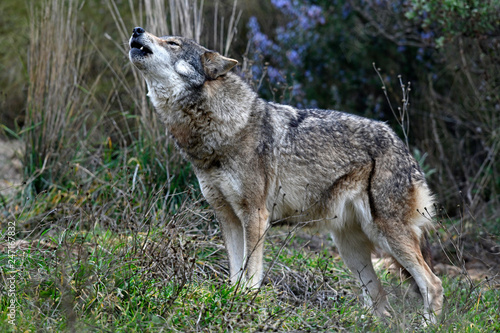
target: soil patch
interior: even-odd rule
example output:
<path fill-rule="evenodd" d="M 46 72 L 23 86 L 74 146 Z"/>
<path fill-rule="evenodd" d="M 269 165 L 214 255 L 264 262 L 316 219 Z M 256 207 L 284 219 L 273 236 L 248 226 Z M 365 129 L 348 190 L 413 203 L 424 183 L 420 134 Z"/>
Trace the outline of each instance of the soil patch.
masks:
<path fill-rule="evenodd" d="M 18 140 L 6 140 L 0 139 L 0 195 L 5 197 L 14 193 L 22 183 L 22 154 L 24 147 L 23 141 Z"/>

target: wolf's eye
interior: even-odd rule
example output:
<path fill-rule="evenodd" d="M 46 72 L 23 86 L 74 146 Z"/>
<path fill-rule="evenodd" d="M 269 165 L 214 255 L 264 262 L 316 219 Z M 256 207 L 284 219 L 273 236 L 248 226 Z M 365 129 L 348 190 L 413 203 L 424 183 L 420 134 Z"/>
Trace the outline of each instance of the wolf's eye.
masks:
<path fill-rule="evenodd" d="M 180 44 L 174 41 L 168 41 L 167 43 L 172 46 L 178 46 L 176 47 L 180 46 Z"/>

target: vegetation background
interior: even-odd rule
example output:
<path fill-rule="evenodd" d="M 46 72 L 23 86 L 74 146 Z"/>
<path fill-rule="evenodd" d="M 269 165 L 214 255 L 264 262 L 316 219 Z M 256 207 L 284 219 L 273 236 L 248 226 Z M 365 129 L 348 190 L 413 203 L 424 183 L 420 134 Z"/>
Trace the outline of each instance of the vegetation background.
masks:
<path fill-rule="evenodd" d="M 2 240 L 0 244 L 1 277 L 0 324 L 1 331 L 316 331 L 320 330 L 377 331 L 423 330 L 420 304 L 392 269 L 379 268 L 391 295 L 393 318 L 387 322 L 371 316 L 358 299 L 359 289 L 327 237 L 303 234 L 298 228 L 272 231 L 267 242 L 265 286 L 256 293 L 226 284 L 227 262 L 215 217 L 202 197 L 190 166 L 178 156 L 147 100 L 145 83 L 127 59 L 129 35 L 135 25 L 157 34 L 177 34 L 192 37 L 204 45 L 240 61 L 239 73 L 266 99 L 304 107 L 317 107 L 341 110 L 389 122 L 415 154 L 439 200 L 438 226 L 432 238 L 436 267 L 445 284 L 445 308 L 437 324 L 427 328 L 436 331 L 500 331 L 498 310 L 500 261 L 500 165 L 497 160 L 500 143 L 500 0 L 403 0 L 399 1 L 315 0 L 139 0 L 52 0 L 32 1 L 2 0 L 0 7 L 0 112 L 2 147 L 21 143 L 23 148 L 6 154 L 0 166 L 4 178 L 0 190 Z M 16 167 L 22 172 L 19 181 L 15 174 Z M 15 312 L 8 308 L 15 298 Z"/>

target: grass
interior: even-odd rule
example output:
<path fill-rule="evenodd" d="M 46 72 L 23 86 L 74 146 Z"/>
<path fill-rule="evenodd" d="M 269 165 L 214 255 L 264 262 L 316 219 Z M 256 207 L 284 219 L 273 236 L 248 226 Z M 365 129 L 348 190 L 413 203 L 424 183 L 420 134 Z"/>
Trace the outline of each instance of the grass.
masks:
<path fill-rule="evenodd" d="M 147 186 L 148 180 L 154 179 L 156 170 L 149 168 L 123 168 L 124 154 L 129 160 L 142 161 L 148 154 L 147 146 L 139 148 L 132 145 L 125 151 L 100 150 L 103 166 L 91 176 L 79 170 L 74 171 L 80 180 L 68 187 L 55 186 L 30 200 L 10 200 L 7 214 L 3 216 L 2 225 L 14 220 L 16 231 L 16 252 L 12 263 L 5 244 L 0 252 L 1 277 L 4 282 L 15 276 L 16 314 L 13 327 L 9 322 L 8 313 L 9 297 L 2 297 L 0 304 L 0 331 L 143 331 L 147 332 L 168 331 L 332 331 L 344 329 L 355 332 L 417 331 L 454 332 L 490 332 L 498 329 L 499 316 L 496 306 L 500 301 L 497 286 L 442 276 L 445 292 L 445 308 L 437 326 L 421 327 L 421 300 L 410 294 L 409 287 L 384 270 L 379 272 L 393 308 L 393 318 L 386 321 L 373 317 L 359 299 L 360 290 L 353 276 L 338 257 L 328 239 L 314 237 L 284 229 L 273 230 L 266 241 L 266 268 L 271 268 L 262 289 L 254 291 L 227 284 L 227 258 L 215 218 L 194 187 L 183 193 L 170 193 L 163 187 Z M 6 228 L 2 232 L 6 238 Z"/>
<path fill-rule="evenodd" d="M 212 214 L 203 201 L 185 197 L 177 211 L 161 219 L 162 211 L 171 205 L 170 201 L 150 199 L 145 205 L 148 209 L 131 209 L 127 221 L 118 226 L 106 225 L 101 212 L 113 191 L 112 187 L 99 189 L 110 196 L 102 195 L 102 201 L 90 203 L 86 194 L 73 190 L 54 190 L 39 195 L 34 202 L 28 202 L 10 214 L 15 220 L 18 234 L 30 233 L 17 242 L 13 268 L 9 268 L 7 251 L 1 251 L 0 260 L 3 280 L 15 275 L 16 318 L 14 322 L 16 331 L 192 331 L 309 331 L 346 329 L 350 331 L 421 331 L 420 300 L 410 296 L 407 284 L 401 284 L 385 271 L 380 272 L 387 290 L 391 291 L 390 299 L 394 310 L 392 319 L 387 321 L 372 317 L 358 299 L 359 287 L 340 259 L 333 254 L 331 244 L 326 239 L 322 245 L 311 246 L 310 238 L 299 233 L 290 238 L 287 230 L 273 231 L 267 242 L 266 267 L 276 260 L 262 289 L 255 291 L 228 285 L 227 260 L 217 225 Z M 426 328 L 438 332 L 487 332 L 498 330 L 499 315 L 496 306 L 500 300 L 499 292 L 486 284 L 470 284 L 467 280 L 442 277 L 446 294 L 445 308 L 438 325 Z M 2 297 L 0 330 L 14 331 L 7 317 L 8 297 Z M 108 216 L 124 214 L 118 198 L 108 208 Z M 126 183 L 131 187 L 132 177 L 125 177 Z M 137 225 L 134 220 L 149 222 Z M 282 248 L 283 242 L 289 242 L 288 246 Z M 138 177 L 145 177 L 140 170 Z M 110 168 L 110 172 L 122 172 Z"/>

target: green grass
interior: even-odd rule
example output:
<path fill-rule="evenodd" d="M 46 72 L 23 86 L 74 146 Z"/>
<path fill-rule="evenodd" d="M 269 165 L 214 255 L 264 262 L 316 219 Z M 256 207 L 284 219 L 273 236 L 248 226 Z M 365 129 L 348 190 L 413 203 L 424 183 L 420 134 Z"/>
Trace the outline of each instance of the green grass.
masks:
<path fill-rule="evenodd" d="M 15 329 L 7 320 L 9 297 L 2 297 L 0 304 L 0 331 L 116 331 L 120 332 L 195 331 L 333 331 L 343 329 L 355 332 L 417 331 L 454 332 L 489 332 L 500 329 L 497 305 L 500 301 L 498 290 L 486 284 L 471 284 L 463 280 L 442 277 L 445 290 L 445 309 L 436 326 L 422 328 L 421 301 L 408 293 L 408 287 L 384 271 L 379 272 L 388 291 L 393 309 L 393 318 L 385 321 L 372 316 L 358 298 L 359 290 L 354 278 L 335 254 L 327 239 L 322 245 L 311 248 L 308 237 L 298 233 L 290 237 L 286 229 L 272 231 L 266 244 L 266 268 L 274 263 L 261 290 L 255 291 L 227 284 L 227 259 L 214 217 L 204 202 L 185 195 L 176 211 L 170 211 L 171 200 L 156 200 L 153 186 L 144 193 L 130 191 L 125 201 L 116 197 L 116 187 L 131 188 L 134 177 L 118 164 L 98 174 L 101 180 L 116 181 L 113 186 L 93 181 L 87 184 L 89 191 L 74 189 L 54 189 L 38 195 L 33 201 L 20 205 L 11 200 L 10 215 L 16 222 L 17 239 L 25 239 L 17 251 L 11 270 L 6 251 L 0 252 L 0 264 L 3 281 L 15 275 L 16 316 Z M 142 167 L 134 179 L 147 179 L 149 170 Z M 117 218 L 116 226 L 106 218 Z"/>
<path fill-rule="evenodd" d="M 205 261 L 200 261 L 197 256 L 198 251 L 205 252 L 205 248 L 195 250 L 201 245 L 181 236 L 178 240 L 184 239 L 184 252 L 181 257 L 177 257 L 155 241 L 165 241 L 160 229 L 149 234 L 121 235 L 97 228 L 91 232 L 68 231 L 51 237 L 40 246 L 33 242 L 19 253 L 15 263 L 16 291 L 19 312 L 15 322 L 18 330 L 55 331 L 75 328 L 79 330 L 155 331 L 160 328 L 177 331 L 189 331 L 198 329 L 212 331 L 224 331 L 230 327 L 239 330 L 252 331 L 257 329 L 276 328 L 288 330 L 320 327 L 335 317 L 348 311 L 346 297 L 341 295 L 331 308 L 310 307 L 308 303 L 286 302 L 287 296 L 280 290 L 267 285 L 257 293 L 226 284 L 224 272 L 216 273 L 207 270 L 216 270 L 221 259 L 219 255 L 205 256 Z M 218 240 L 212 245 L 211 240 L 204 238 L 201 243 L 210 242 L 209 247 L 222 246 Z M 147 238 L 150 244 L 147 252 L 139 250 Z M 8 330 L 7 320 L 1 320 L 4 324 L 3 331 Z M 6 302 L 1 302 L 5 319 Z M 154 250 L 158 246 L 162 251 Z M 3 255 L 1 261 L 7 260 Z"/>
<path fill-rule="evenodd" d="M 196 258 L 196 250 L 192 256 L 194 272 L 176 272 L 174 267 L 152 268 L 147 253 L 142 253 L 135 242 L 142 240 L 146 237 L 121 237 L 108 231 L 96 231 L 91 234 L 84 235 L 68 233 L 49 241 L 50 245 L 37 246 L 32 243 L 30 248 L 22 250 L 22 256 L 16 262 L 16 292 L 18 311 L 15 322 L 17 330 L 55 331 L 76 329 L 80 331 L 108 330 L 113 331 L 156 331 L 162 328 L 169 331 L 224 331 L 228 330 L 249 331 L 275 329 L 279 331 L 333 329 L 345 328 L 353 331 L 420 330 L 419 321 L 412 313 L 402 313 L 393 321 L 384 322 L 371 316 L 360 304 L 352 290 L 352 281 L 348 279 L 333 284 L 341 294 L 321 299 L 321 295 L 328 295 L 329 282 L 322 281 L 323 285 L 310 284 L 305 290 L 285 291 L 288 285 L 270 283 L 258 292 L 237 289 L 224 281 L 224 276 L 211 276 L 202 270 L 204 266 L 217 266 L 217 261 L 200 262 Z M 446 309 L 441 319 L 441 327 L 428 327 L 433 331 L 487 332 L 498 329 L 498 315 L 496 307 L 500 298 L 497 292 L 484 288 L 478 288 L 472 292 L 460 282 L 444 279 L 447 303 L 451 307 Z M 298 251 L 294 257 L 297 266 L 286 266 L 291 270 L 297 269 L 297 277 L 305 284 L 310 275 L 317 272 L 312 266 L 308 271 L 300 273 L 306 263 L 302 261 L 304 252 Z M 13 328 L 8 324 L 6 316 L 6 297 L 2 303 L 2 331 L 8 331 Z M 339 271 L 345 271 L 340 261 L 336 260 L 327 263 Z M 310 293 L 311 298 L 296 296 L 298 292 Z M 273 271 L 273 280 L 277 280 L 278 272 Z M 313 259 L 321 261 L 320 257 L 313 255 Z M 337 281 L 332 273 L 331 280 Z M 3 276 L 9 275 L 4 269 Z"/>

